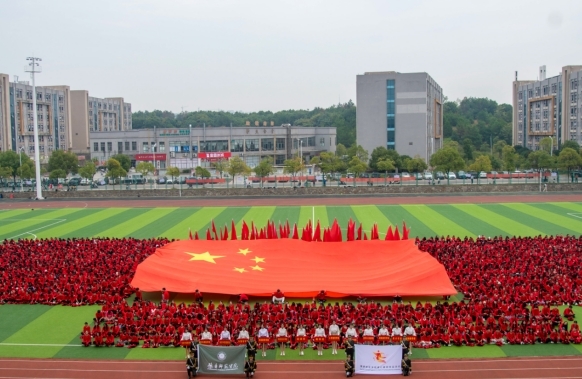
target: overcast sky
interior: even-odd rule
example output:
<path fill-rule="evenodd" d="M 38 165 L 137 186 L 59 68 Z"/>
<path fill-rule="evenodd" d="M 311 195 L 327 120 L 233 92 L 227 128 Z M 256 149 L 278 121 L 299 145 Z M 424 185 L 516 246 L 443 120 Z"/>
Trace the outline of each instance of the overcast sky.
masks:
<path fill-rule="evenodd" d="M 563 65 L 582 64 L 582 1 L 520 1 L 514 0 L 492 1 L 355 1 L 280 1 L 99 0 L 54 0 L 50 1 L 0 0 L 0 72 L 28 81 L 29 75 L 24 73 L 25 58 L 33 54 L 42 58 L 43 73 L 38 76 L 37 85 L 68 85 L 73 89 L 86 89 L 95 97 L 123 97 L 132 104 L 134 111 L 159 109 L 175 111 L 218 110 L 249 111 L 295 109 L 311 109 L 356 99 L 356 75 L 371 71 L 427 72 L 440 84 L 448 98 L 453 100 L 467 96 L 490 98 L 500 102 L 511 102 L 511 83 L 517 69 L 520 79 L 536 79 L 539 65 L 546 64 L 548 77 L 557 75 Z"/>

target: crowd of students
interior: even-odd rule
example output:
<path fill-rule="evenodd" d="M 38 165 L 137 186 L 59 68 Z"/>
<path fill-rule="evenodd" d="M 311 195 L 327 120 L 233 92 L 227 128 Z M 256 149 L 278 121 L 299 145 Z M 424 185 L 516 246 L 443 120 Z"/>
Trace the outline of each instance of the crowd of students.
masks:
<path fill-rule="evenodd" d="M 169 242 L 167 239 L 143 239 L 125 238 L 121 239 L 99 238 L 88 239 L 82 238 L 59 239 L 58 238 L 38 240 L 29 239 L 11 240 L 4 240 L 0 246 L 0 303 L 67 305 L 76 306 L 90 304 L 102 304 L 121 301 L 135 291 L 129 284 L 139 263 L 161 246 Z"/>

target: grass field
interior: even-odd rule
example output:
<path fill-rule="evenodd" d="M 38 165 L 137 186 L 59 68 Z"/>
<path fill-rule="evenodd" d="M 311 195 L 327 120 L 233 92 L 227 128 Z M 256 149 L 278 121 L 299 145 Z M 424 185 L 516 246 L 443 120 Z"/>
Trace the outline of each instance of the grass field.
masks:
<path fill-rule="evenodd" d="M 34 210 L 28 209 L 6 210 L 0 212 L 0 240 L 16 238 L 83 237 L 130 237 L 143 238 L 163 236 L 168 238 L 185 239 L 188 235 L 188 229 L 201 231 L 202 238 L 212 219 L 217 226 L 229 225 L 233 219 L 240 230 L 242 219 L 262 227 L 268 221 L 297 223 L 301 227 L 314 216 L 324 227 L 330 225 L 336 218 L 343 228 L 350 218 L 364 224 L 364 230 L 369 231 L 372 224 L 377 222 L 382 237 L 389 225 L 400 226 L 404 220 L 411 229 L 411 236 L 453 235 L 463 237 L 506 235 L 526 236 L 582 233 L 582 203 L 557 202 L 553 203 L 519 203 L 485 204 L 352 206 L 281 207 L 272 206 L 258 207 L 148 208 L 71 208 Z M 91 320 L 97 308 L 93 306 L 75 308 L 58 306 L 2 305 L 0 309 L 0 357 L 121 359 L 180 360 L 184 358 L 182 349 L 166 348 L 155 349 L 97 348 L 84 348 L 80 346 L 79 334 L 84 322 Z M 532 346 L 492 346 L 468 348 L 447 347 L 426 350 L 414 349 L 413 358 L 494 357 L 540 355 L 582 355 L 582 346 L 536 345 Z M 271 350 L 267 359 L 294 360 L 299 358 L 297 351 L 290 351 L 284 358 Z M 333 356 L 329 354 L 320 357 L 309 349 L 303 359 L 342 359 L 343 355 Z M 576 312 L 582 315 L 582 309 L 577 307 Z"/>

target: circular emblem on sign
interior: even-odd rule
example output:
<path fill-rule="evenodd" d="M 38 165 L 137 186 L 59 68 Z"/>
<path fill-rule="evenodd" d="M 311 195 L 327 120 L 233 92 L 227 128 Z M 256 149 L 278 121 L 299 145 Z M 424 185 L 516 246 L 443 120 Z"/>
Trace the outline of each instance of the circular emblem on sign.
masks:
<path fill-rule="evenodd" d="M 222 351 L 219 351 L 217 355 L 217 359 L 220 361 L 224 361 L 227 357 L 226 353 Z"/>

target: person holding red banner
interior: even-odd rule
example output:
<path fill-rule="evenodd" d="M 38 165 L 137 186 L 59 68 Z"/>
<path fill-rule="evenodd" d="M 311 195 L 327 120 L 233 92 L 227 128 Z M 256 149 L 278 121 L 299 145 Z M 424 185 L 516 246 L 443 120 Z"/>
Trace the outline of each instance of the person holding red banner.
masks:
<path fill-rule="evenodd" d="M 331 326 L 330 324 L 328 332 L 329 334 L 330 340 L 332 344 L 332 355 L 337 355 L 337 349 L 338 343 L 340 336 L 340 329 L 338 325 L 336 323 L 334 319 Z"/>
<path fill-rule="evenodd" d="M 259 330 L 257 336 L 259 338 L 259 342 L 261 347 L 263 357 L 266 357 L 266 355 L 268 344 L 260 341 L 262 339 L 268 339 L 270 336 L 269 332 L 265 325 L 263 324 Z"/>
<path fill-rule="evenodd" d="M 369 324 L 367 324 L 366 327 L 363 332 L 363 340 L 365 345 L 372 345 L 375 337 L 374 331 L 373 327 Z"/>
<path fill-rule="evenodd" d="M 286 342 L 279 342 L 279 338 L 286 340 L 288 336 L 287 331 L 287 330 L 282 323 L 280 327 L 277 332 L 276 337 L 280 347 L 280 354 L 281 356 L 285 356 L 285 352 Z"/>
<path fill-rule="evenodd" d="M 226 328 L 224 328 L 221 332 L 219 337 L 220 341 L 227 341 L 231 342 L 231 336 L 230 331 Z M 227 343 L 225 342 L 224 342 L 222 343 Z"/>
<path fill-rule="evenodd" d="M 192 336 L 191 332 L 187 329 L 182 333 L 181 338 L 181 344 L 184 348 L 188 348 L 192 343 Z"/>
<path fill-rule="evenodd" d="M 299 323 L 299 325 L 296 332 L 296 341 L 298 345 L 299 349 L 299 355 L 304 355 L 304 351 L 303 351 L 307 337 L 306 331 L 303 325 Z"/>
<path fill-rule="evenodd" d="M 316 323 L 316 327 L 314 335 L 314 341 L 317 345 L 318 355 L 322 356 L 323 354 L 323 341 L 319 340 L 325 340 L 326 335 L 323 327 L 317 324 Z M 316 343 L 316 340 L 320 341 Z"/>
<path fill-rule="evenodd" d="M 380 341 L 380 337 L 386 338 L 390 336 L 390 332 L 388 330 L 385 325 L 382 325 L 378 332 L 379 343 L 382 345 L 386 345 L 386 340 Z"/>

